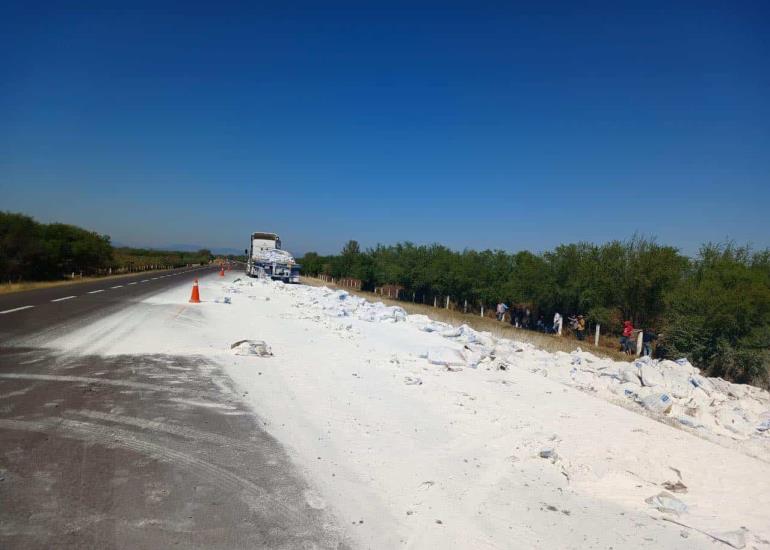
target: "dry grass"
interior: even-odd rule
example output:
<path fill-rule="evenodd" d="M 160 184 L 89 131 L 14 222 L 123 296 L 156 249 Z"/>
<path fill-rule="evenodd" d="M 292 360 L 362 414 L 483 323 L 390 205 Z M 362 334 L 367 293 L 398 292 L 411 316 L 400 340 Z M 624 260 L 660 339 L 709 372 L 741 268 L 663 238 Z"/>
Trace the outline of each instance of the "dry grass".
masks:
<path fill-rule="evenodd" d="M 134 273 L 127 273 L 93 277 L 86 277 L 71 279 L 52 281 L 41 281 L 14 283 L 0 283 L 0 295 L 31 290 L 75 285 L 85 283 L 105 280 L 109 280 L 134 274 L 138 276 L 151 274 L 165 271 L 167 270 L 153 270 Z"/>
<path fill-rule="evenodd" d="M 561 351 L 569 353 L 579 347 L 598 356 L 621 361 L 628 361 L 630 357 L 604 344 L 608 339 L 602 338 L 599 347 L 593 347 L 592 339 L 581 342 L 571 337 L 546 334 L 530 330 L 516 328 L 509 324 L 473 314 L 465 314 L 458 311 L 390 299 L 381 295 L 340 286 L 317 279 L 303 276 L 300 282 L 312 286 L 326 286 L 332 288 L 340 288 L 374 302 L 379 301 L 389 305 L 397 305 L 403 308 L 410 314 L 423 314 L 434 320 L 449 323 L 455 325 L 466 324 L 476 330 L 490 332 L 495 336 L 530 343 L 539 348 L 550 352 Z M 614 346 L 614 339 L 609 339 L 610 346 Z"/>

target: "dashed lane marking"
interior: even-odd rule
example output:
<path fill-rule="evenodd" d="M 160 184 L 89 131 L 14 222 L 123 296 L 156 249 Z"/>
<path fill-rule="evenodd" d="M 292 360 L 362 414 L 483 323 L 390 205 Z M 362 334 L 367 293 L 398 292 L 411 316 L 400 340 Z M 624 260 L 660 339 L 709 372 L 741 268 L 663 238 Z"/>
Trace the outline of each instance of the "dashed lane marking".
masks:
<path fill-rule="evenodd" d="M 113 289 L 121 288 L 124 286 L 122 285 L 117 285 L 110 288 Z"/>
<path fill-rule="evenodd" d="M 149 279 L 144 279 L 146 280 L 141 280 L 140 283 L 150 282 L 149 281 Z"/>
<path fill-rule="evenodd" d="M 0 315 L 2 315 L 28 309 L 35 307 L 36 306 L 29 305 L 28 306 L 24 306 L 12 309 L 1 311 L 0 310 Z"/>
<path fill-rule="evenodd" d="M 88 292 L 88 294 L 94 294 L 104 292 L 104 289 L 98 289 L 100 290 L 96 290 Z"/>
<path fill-rule="evenodd" d="M 132 282 L 128 283 L 130 285 L 134 285 L 138 283 L 136 282 Z"/>
<path fill-rule="evenodd" d="M 77 297 L 74 295 L 71 296 L 68 296 L 60 298 L 49 300 L 52 302 L 58 302 L 67 300 L 72 299 Z"/>

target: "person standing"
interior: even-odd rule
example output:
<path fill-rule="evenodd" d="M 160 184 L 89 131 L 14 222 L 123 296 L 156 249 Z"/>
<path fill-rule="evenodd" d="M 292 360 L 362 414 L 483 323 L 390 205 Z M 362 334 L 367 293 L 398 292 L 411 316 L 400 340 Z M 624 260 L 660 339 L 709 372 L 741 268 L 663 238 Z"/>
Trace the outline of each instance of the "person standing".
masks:
<path fill-rule="evenodd" d="M 563 321 L 562 317 L 559 312 L 556 312 L 554 316 L 553 323 L 553 332 L 561 337 L 562 331 L 562 327 Z"/>
<path fill-rule="evenodd" d="M 657 339 L 657 335 L 651 329 L 643 330 L 643 355 L 650 357 L 652 357 L 652 348 L 653 342 Z"/>
<path fill-rule="evenodd" d="M 583 315 L 578 315 L 577 319 L 576 328 L 576 335 L 578 340 L 583 341 L 585 338 L 585 332 L 586 324 Z"/>
<path fill-rule="evenodd" d="M 573 314 L 568 317 L 569 327 L 572 331 L 576 331 L 577 329 L 577 315 Z"/>
<path fill-rule="evenodd" d="M 505 314 L 508 309 L 508 306 L 504 303 L 500 302 L 502 303 L 498 303 L 497 308 L 497 317 L 498 321 L 503 321 Z"/>
<path fill-rule="evenodd" d="M 621 351 L 627 354 L 631 353 L 631 345 L 633 338 L 633 333 L 634 329 L 632 324 L 630 320 L 626 320 L 624 323 L 624 327 L 620 341 L 621 347 Z"/>

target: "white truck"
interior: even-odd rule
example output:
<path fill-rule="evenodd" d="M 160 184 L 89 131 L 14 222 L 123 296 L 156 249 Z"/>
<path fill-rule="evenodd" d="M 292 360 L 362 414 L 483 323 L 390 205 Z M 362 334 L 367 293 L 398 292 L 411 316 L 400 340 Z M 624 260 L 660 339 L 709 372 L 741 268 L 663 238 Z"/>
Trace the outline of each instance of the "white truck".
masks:
<path fill-rule="evenodd" d="M 250 277 L 269 277 L 274 280 L 280 280 L 286 283 L 299 283 L 300 271 L 300 266 L 288 251 L 282 250 L 280 237 L 276 233 L 256 232 L 251 234 L 250 248 L 246 272 Z"/>

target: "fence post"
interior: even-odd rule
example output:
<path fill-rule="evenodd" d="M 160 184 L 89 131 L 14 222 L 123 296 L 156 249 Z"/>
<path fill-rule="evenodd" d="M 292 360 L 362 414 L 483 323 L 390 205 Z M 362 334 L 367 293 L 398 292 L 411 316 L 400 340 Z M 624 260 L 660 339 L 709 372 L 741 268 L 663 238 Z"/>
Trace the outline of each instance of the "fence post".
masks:
<path fill-rule="evenodd" d="M 447 296 L 446 299 L 446 304 L 445 309 L 449 309 L 450 297 L 451 296 Z"/>
<path fill-rule="evenodd" d="M 598 347 L 599 343 L 600 331 L 600 325 L 598 324 L 596 325 L 595 336 L 595 344 L 594 342 L 595 347 Z"/>
<path fill-rule="evenodd" d="M 464 313 L 467 314 L 467 299 L 465 299 L 464 302 Z"/>
<path fill-rule="evenodd" d="M 434 302 L 433 306 L 434 308 L 437 307 L 437 298 L 438 297 L 434 296 Z"/>
<path fill-rule="evenodd" d="M 637 343 L 636 356 L 638 357 L 640 356 L 642 352 L 643 342 L 643 331 L 640 331 L 637 337 Z"/>
<path fill-rule="evenodd" d="M 416 292 L 413 292 L 413 303 L 415 302 L 416 294 Z"/>
<path fill-rule="evenodd" d="M 484 315 L 484 307 L 485 306 L 481 305 L 481 308 L 480 317 L 482 317 L 483 319 Z"/>

